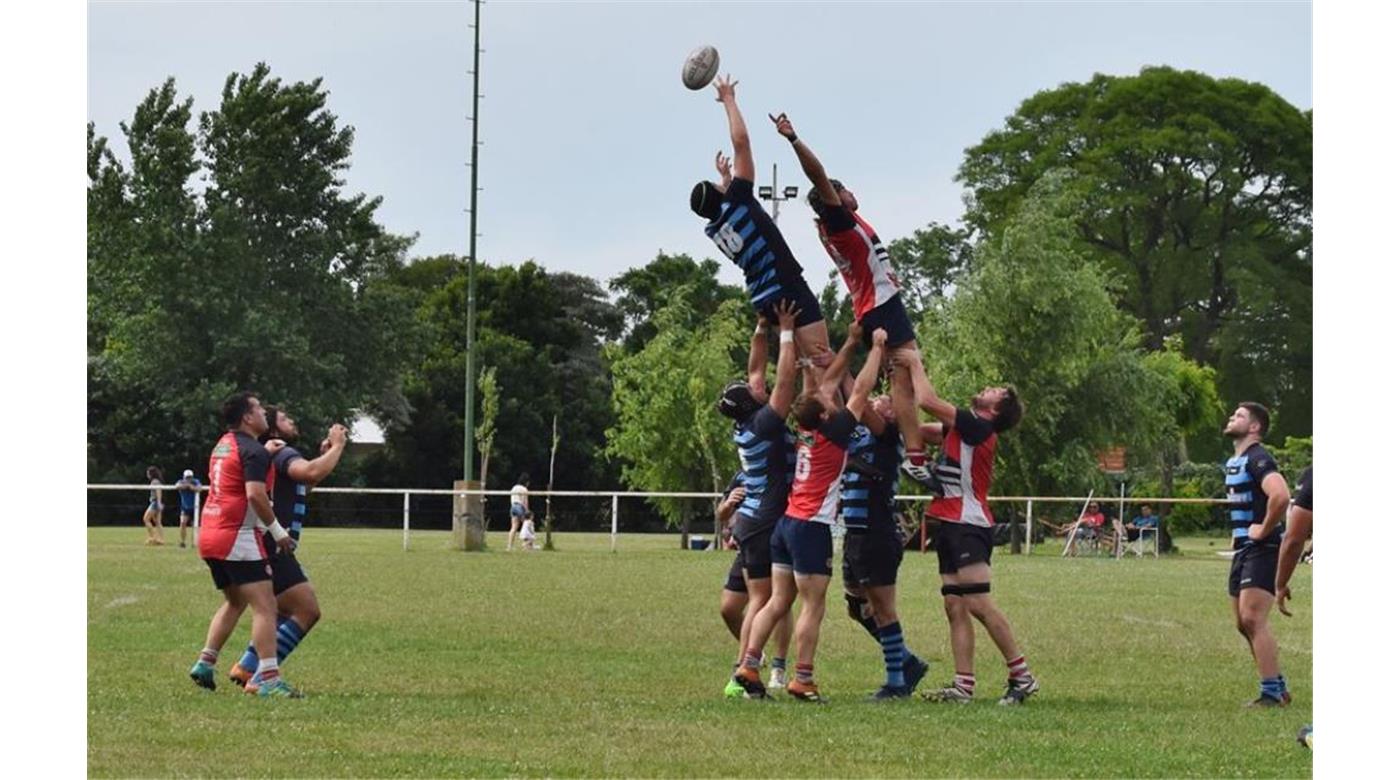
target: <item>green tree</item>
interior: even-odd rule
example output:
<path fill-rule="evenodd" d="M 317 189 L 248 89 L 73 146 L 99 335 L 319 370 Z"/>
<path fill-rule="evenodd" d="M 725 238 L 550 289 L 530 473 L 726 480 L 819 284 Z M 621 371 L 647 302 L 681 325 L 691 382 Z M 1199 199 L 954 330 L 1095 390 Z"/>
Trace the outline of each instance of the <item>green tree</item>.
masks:
<path fill-rule="evenodd" d="M 931 222 L 926 226 L 917 230 L 910 236 L 896 239 L 889 244 L 888 250 L 893 269 L 900 284 L 902 300 L 911 317 L 916 323 L 921 320 L 924 313 L 944 297 L 955 278 L 970 267 L 973 255 L 970 230 L 952 228 L 937 222 Z"/>
<path fill-rule="evenodd" d="M 1096 466 L 1096 454 L 1113 445 L 1147 447 L 1168 423 L 1161 403 L 1166 390 L 1159 376 L 1146 368 L 1132 320 L 1115 306 L 1106 273 L 1085 259 L 1075 237 L 1072 216 L 1079 204 L 1070 175 L 1059 172 L 1046 176 L 996 235 L 980 244 L 971 270 L 958 279 L 955 294 L 921 325 L 920 341 L 933 382 L 944 396 L 959 403 L 985 386 L 1009 382 L 1017 386 L 1026 408 L 1022 424 L 999 440 L 997 493 L 1053 494 L 1105 486 Z"/>
<path fill-rule="evenodd" d="M 1160 349 L 1171 335 L 1181 335 L 1185 356 L 1198 363 L 1218 367 L 1218 389 L 1229 400 L 1260 400 L 1279 414 L 1272 440 L 1311 430 L 1312 118 L 1261 84 L 1162 67 L 1147 67 L 1134 77 L 1096 75 L 1085 83 L 1068 83 L 1027 98 L 999 129 L 968 150 L 958 178 L 970 188 L 966 223 L 984 235 L 994 235 L 1015 213 L 1036 182 L 1050 169 L 1071 168 L 1085 201 L 1074 222 L 1078 248 L 1112 273 L 1117 304 L 1141 323 L 1148 349 Z"/>
<path fill-rule="evenodd" d="M 697 262 L 685 254 L 671 255 L 659 252 L 655 258 L 645 266 L 628 270 L 610 280 L 608 286 L 617 296 L 615 305 L 625 318 L 626 330 L 623 347 L 630 354 L 638 351 L 657 334 L 656 314 L 679 292 L 687 302 L 691 315 L 703 319 L 713 315 L 724 301 L 745 299 L 743 290 L 736 286 L 722 284 L 718 281 L 719 263 L 710 258 Z"/>
<path fill-rule="evenodd" d="M 496 371 L 494 367 L 484 367 L 480 373 L 478 381 L 478 387 L 481 399 L 481 412 L 480 421 L 474 433 L 480 453 L 481 465 L 480 480 L 483 487 L 487 486 L 490 458 L 497 430 L 497 420 L 500 403 L 499 387 L 496 381 Z"/>
<path fill-rule="evenodd" d="M 715 401 L 724 384 L 742 374 L 742 356 L 751 334 L 752 314 L 746 303 L 727 300 L 712 317 L 698 321 L 687 300 L 680 294 L 656 313 L 657 335 L 637 353 L 628 355 L 620 346 L 611 349 L 616 422 L 607 432 L 607 454 L 621 463 L 623 481 L 633 489 L 647 491 L 720 491 L 737 466 L 737 455 L 732 444 L 732 423 L 715 411 Z M 683 499 L 648 499 L 672 525 L 681 525 L 696 505 Z"/>

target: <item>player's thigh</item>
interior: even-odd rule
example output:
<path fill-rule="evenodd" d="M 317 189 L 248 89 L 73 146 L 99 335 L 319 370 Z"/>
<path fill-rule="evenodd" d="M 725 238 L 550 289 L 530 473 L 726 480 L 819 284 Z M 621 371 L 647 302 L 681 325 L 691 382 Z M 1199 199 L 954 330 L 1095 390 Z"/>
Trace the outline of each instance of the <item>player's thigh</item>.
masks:
<path fill-rule="evenodd" d="M 897 599 L 896 594 L 897 585 L 877 586 L 866 587 L 866 594 L 872 608 L 878 616 L 889 616 L 894 614 Z"/>
<path fill-rule="evenodd" d="M 279 614 L 288 615 L 303 612 L 320 612 L 316 590 L 310 581 L 303 581 L 286 589 L 276 595 L 276 603 Z"/>
<path fill-rule="evenodd" d="M 831 575 L 815 574 L 799 574 L 795 576 L 797 591 L 804 605 L 824 605 L 826 595 L 831 579 Z"/>
<path fill-rule="evenodd" d="M 964 585 L 973 585 L 991 582 L 991 568 L 989 563 L 979 562 L 960 567 L 953 575 L 953 584 Z"/>
<path fill-rule="evenodd" d="M 1274 594 L 1265 589 L 1256 587 L 1249 587 L 1241 590 L 1238 600 L 1238 612 L 1240 617 L 1248 621 L 1258 622 L 1267 619 L 1274 602 Z"/>

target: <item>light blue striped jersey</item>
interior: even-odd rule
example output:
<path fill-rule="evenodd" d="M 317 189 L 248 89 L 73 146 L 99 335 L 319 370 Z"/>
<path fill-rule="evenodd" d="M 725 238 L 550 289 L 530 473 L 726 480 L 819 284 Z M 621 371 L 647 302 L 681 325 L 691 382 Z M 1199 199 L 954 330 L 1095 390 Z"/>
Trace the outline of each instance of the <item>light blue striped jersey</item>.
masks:
<path fill-rule="evenodd" d="M 747 293 L 751 303 L 756 311 L 773 302 L 786 285 L 803 283 L 802 270 L 775 224 L 753 195 L 753 182 L 734 177 L 722 198 L 719 217 L 705 226 L 705 232 L 728 258 L 744 272 Z"/>
<path fill-rule="evenodd" d="M 795 437 L 782 417 L 766 404 L 747 419 L 734 424 L 733 440 L 737 447 L 741 465 L 742 484 L 745 488 L 745 498 L 738 508 L 734 528 L 734 537 L 742 541 L 756 534 L 770 531 L 786 508 L 789 488 L 794 476 L 796 460 Z"/>
<path fill-rule="evenodd" d="M 1261 486 L 1266 475 L 1279 471 L 1275 460 L 1261 444 L 1256 442 L 1243 453 L 1230 458 L 1225 463 L 1225 484 L 1233 546 L 1236 550 L 1248 541 L 1248 529 L 1250 525 L 1263 522 L 1267 513 L 1268 499 Z M 1282 538 L 1284 524 L 1280 521 L 1269 537 L 1256 543 L 1278 545 Z"/>

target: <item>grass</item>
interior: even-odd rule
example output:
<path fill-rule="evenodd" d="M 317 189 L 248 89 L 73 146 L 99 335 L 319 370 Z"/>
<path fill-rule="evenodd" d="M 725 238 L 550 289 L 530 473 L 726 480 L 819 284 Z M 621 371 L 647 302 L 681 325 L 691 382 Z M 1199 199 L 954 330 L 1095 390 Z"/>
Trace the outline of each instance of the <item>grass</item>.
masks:
<path fill-rule="evenodd" d="M 879 647 L 848 618 L 834 582 L 816 666 L 829 706 L 727 700 L 720 696 L 735 646 L 717 616 L 719 591 L 731 557 L 679 550 L 676 537 L 624 537 L 613 555 L 604 534 L 559 535 L 557 553 L 506 554 L 498 534 L 487 554 L 450 553 L 446 533 L 416 532 L 406 553 L 396 532 L 313 529 L 301 555 L 319 592 L 325 618 L 285 666 L 287 678 L 309 694 L 304 701 L 261 701 L 223 685 L 213 694 L 197 690 L 186 677 L 218 599 L 202 562 L 189 549 L 143 547 L 141 528 L 93 528 L 88 533 L 88 762 L 91 776 L 859 776 L 1309 776 L 1310 755 L 1291 741 L 1300 726 L 1311 721 L 1311 570 L 1299 567 L 1295 618 L 1272 618 L 1295 703 L 1284 711 L 1244 711 L 1239 704 L 1255 695 L 1256 677 L 1247 648 L 1235 632 L 1224 592 L 1228 561 L 1213 554 L 1225 540 L 1184 540 L 1187 554 L 1158 560 L 1060 559 L 1047 546 L 1028 558 L 997 552 L 995 592 L 1044 688 L 1025 708 L 998 708 L 1003 664 L 984 632 L 978 629 L 979 702 L 963 707 L 908 701 L 874 705 L 863 698 L 883 681 Z M 910 555 L 901 571 L 902 623 L 913 650 L 934 662 L 927 684 L 943 683 L 952 673 L 933 556 Z M 248 640 L 247 618 L 219 662 L 225 668 Z"/>

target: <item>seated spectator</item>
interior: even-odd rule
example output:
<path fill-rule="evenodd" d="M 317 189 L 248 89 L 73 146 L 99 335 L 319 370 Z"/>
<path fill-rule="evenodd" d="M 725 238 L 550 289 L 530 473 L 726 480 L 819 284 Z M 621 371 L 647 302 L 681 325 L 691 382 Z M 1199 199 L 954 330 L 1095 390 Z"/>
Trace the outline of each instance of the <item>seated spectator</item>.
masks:
<path fill-rule="evenodd" d="M 1096 502 L 1090 502 L 1080 519 L 1080 526 L 1076 536 L 1080 538 L 1094 538 L 1100 535 L 1105 522 L 1105 518 Z"/>
<path fill-rule="evenodd" d="M 1143 504 L 1140 509 L 1140 515 L 1132 519 L 1131 523 L 1128 527 L 1128 537 L 1129 541 L 1137 540 L 1141 534 L 1142 529 L 1155 529 L 1159 527 L 1160 523 L 1159 517 L 1153 513 L 1151 505 Z"/>

